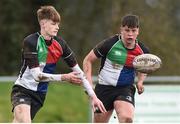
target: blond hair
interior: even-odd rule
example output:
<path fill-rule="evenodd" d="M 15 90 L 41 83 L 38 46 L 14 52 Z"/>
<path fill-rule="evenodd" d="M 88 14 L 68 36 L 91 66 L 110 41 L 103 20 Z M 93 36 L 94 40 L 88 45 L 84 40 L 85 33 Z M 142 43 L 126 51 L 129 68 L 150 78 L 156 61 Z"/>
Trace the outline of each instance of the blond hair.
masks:
<path fill-rule="evenodd" d="M 44 19 L 53 20 L 51 21 L 58 22 L 59 23 L 61 19 L 60 15 L 57 11 L 53 6 L 41 6 L 41 8 L 37 10 L 37 17 L 39 22 Z"/>

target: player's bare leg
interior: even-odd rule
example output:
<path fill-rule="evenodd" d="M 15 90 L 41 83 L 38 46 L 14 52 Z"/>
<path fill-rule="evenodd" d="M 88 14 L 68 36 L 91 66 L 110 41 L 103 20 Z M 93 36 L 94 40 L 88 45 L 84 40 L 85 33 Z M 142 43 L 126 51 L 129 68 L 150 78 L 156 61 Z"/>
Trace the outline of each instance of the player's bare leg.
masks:
<path fill-rule="evenodd" d="M 132 123 L 133 122 L 134 112 L 134 106 L 130 103 L 125 101 L 117 100 L 114 102 L 114 106 L 119 122 L 122 123 Z"/>
<path fill-rule="evenodd" d="M 17 105 L 14 109 L 14 116 L 13 123 L 31 123 L 30 107 L 30 105 L 24 104 L 19 104 L 21 105 Z"/>
<path fill-rule="evenodd" d="M 94 113 L 94 117 L 93 122 L 96 123 L 107 123 L 109 120 L 112 114 L 113 110 L 109 110 L 111 111 L 107 111 L 106 113 Z"/>

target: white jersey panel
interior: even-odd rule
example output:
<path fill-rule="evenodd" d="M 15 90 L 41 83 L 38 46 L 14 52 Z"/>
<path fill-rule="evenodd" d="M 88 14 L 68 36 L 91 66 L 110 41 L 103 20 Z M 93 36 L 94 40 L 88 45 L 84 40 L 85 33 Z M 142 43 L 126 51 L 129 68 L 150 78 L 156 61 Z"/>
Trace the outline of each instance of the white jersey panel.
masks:
<path fill-rule="evenodd" d="M 113 64 L 107 57 L 104 64 L 104 65 L 100 72 L 99 77 L 99 84 L 107 85 L 116 86 L 118 81 L 119 76 L 123 67 L 124 66 L 117 64 Z"/>
<path fill-rule="evenodd" d="M 37 91 L 38 86 L 39 82 L 35 81 L 34 77 L 33 76 L 30 71 L 29 67 L 27 66 L 26 70 L 25 71 L 22 76 L 23 77 L 18 76 L 18 78 L 15 82 L 16 85 L 19 85 L 31 90 L 36 91 Z M 43 64 L 45 63 L 41 63 L 40 68 L 41 72 L 42 71 L 45 65 Z"/>

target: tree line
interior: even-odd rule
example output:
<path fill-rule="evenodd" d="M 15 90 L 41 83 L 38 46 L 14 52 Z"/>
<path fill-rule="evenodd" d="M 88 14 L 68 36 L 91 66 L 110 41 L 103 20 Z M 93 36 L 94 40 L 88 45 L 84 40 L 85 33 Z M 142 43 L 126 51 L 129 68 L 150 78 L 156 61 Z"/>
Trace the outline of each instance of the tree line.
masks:
<path fill-rule="evenodd" d="M 119 28 L 122 15 L 123 16 L 130 13 L 138 15 L 140 18 L 140 34 L 138 38 L 146 45 L 147 45 L 152 53 L 158 55 L 162 60 L 163 64 L 161 69 L 152 75 L 180 75 L 180 69 L 175 69 L 180 66 L 180 50 L 178 45 L 179 41 L 180 23 L 180 1 L 178 0 L 168 1 L 170 0 L 164 0 L 160 2 L 159 0 L 140 0 L 136 1 L 128 0 L 52 0 L 32 0 L 28 1 L 22 0 L 14 1 L 16 0 L 0 0 L 0 60 L 1 64 L 0 69 L 0 75 L 17 75 L 19 71 L 20 63 L 22 42 L 25 36 L 29 34 L 34 32 L 39 31 L 39 27 L 36 15 L 36 12 L 39 7 L 43 5 L 53 5 L 59 11 L 62 18 L 59 34 L 67 41 L 69 45 L 75 53 L 78 61 L 80 65 L 82 65 L 82 61 L 85 56 L 94 46 L 96 44 L 102 40 L 116 33 L 119 33 Z M 58 68 L 56 71 L 64 72 L 69 71 L 63 61 L 58 64 Z M 98 68 L 99 63 L 95 64 L 95 68 Z M 97 73 L 99 69 L 94 69 Z"/>

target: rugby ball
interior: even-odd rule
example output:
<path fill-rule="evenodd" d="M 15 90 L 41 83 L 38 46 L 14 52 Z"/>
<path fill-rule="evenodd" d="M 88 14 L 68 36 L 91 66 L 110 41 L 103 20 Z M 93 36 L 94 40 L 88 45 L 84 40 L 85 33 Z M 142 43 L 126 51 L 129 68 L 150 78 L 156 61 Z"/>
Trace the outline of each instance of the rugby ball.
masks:
<path fill-rule="evenodd" d="M 133 66 L 137 72 L 138 71 L 144 73 L 150 73 L 155 71 L 160 68 L 162 63 L 160 58 L 157 56 L 153 54 L 141 54 L 143 55 L 139 55 L 134 58 L 133 62 Z"/>

